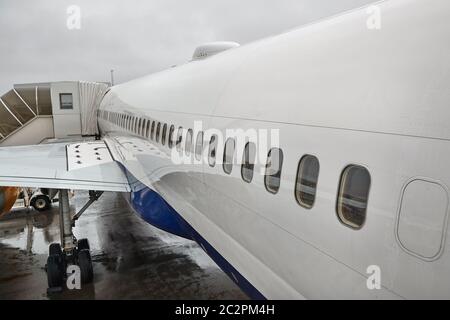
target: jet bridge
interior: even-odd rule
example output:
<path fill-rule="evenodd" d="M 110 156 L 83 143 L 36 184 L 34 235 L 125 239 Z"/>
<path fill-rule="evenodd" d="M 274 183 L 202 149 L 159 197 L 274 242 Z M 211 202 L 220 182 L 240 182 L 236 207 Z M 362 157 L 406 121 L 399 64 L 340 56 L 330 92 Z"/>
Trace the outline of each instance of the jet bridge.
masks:
<path fill-rule="evenodd" d="M 64 81 L 60 82 L 23 84 L 17 84 L 9 91 L 0 97 L 0 146 L 5 146 L 38 144 L 47 139 L 55 138 L 60 139 L 79 136 L 92 136 L 98 134 L 96 119 L 96 112 L 99 104 L 109 85 L 105 83 L 78 81 Z"/>

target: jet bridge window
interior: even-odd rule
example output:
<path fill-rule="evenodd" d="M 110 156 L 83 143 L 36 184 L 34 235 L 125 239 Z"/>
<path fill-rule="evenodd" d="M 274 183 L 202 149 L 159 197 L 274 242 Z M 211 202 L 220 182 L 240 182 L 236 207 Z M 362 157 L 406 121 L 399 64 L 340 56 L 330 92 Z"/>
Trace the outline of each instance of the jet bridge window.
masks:
<path fill-rule="evenodd" d="M 69 110 L 73 109 L 73 98 L 72 93 L 60 93 L 59 98 L 60 96 L 60 109 L 63 110 Z"/>
<path fill-rule="evenodd" d="M 192 150 L 193 131 L 192 129 L 191 129 L 189 129 L 186 136 L 185 149 L 185 153 L 188 157 L 191 154 Z"/>
<path fill-rule="evenodd" d="M 209 153 L 208 162 L 211 167 L 214 167 L 216 163 L 216 153 L 218 141 L 218 136 L 216 135 L 212 135 L 209 145 Z"/>
<path fill-rule="evenodd" d="M 171 125 L 169 132 L 168 143 L 169 148 L 173 148 L 174 138 L 174 133 L 175 129 L 174 125 Z"/>
<path fill-rule="evenodd" d="M 243 180 L 248 183 L 251 183 L 253 176 L 254 166 L 256 154 L 256 145 L 252 142 L 248 142 L 245 147 L 244 149 L 243 158 L 241 169 L 241 175 Z"/>
<path fill-rule="evenodd" d="M 355 165 L 351 165 L 345 168 L 341 176 L 340 184 L 337 202 L 337 213 L 341 222 L 347 226 L 354 229 L 360 229 L 364 224 L 366 217 L 366 212 L 371 179 L 370 175 L 367 169 L 361 166 Z"/>
<path fill-rule="evenodd" d="M 203 135 L 204 135 L 202 131 L 198 132 L 196 140 L 195 153 L 195 158 L 199 161 L 201 160 L 201 156 L 203 151 Z"/>
<path fill-rule="evenodd" d="M 183 128 L 180 126 L 178 129 L 176 143 L 176 150 L 181 151 L 181 147 L 183 131 Z"/>
<path fill-rule="evenodd" d="M 235 151 L 235 140 L 232 138 L 228 138 L 225 144 L 224 152 L 223 157 L 223 169 L 225 173 L 230 174 L 231 174 L 233 166 L 233 162 Z"/>
<path fill-rule="evenodd" d="M 280 187 L 282 167 L 283 163 L 283 153 L 281 149 L 277 148 L 273 148 L 269 151 L 267 159 L 265 175 L 264 179 L 266 190 L 273 194 L 277 193 Z"/>
<path fill-rule="evenodd" d="M 164 123 L 162 131 L 162 135 L 161 140 L 162 145 L 165 145 L 166 141 L 167 128 L 167 124 L 165 123 Z"/>
<path fill-rule="evenodd" d="M 295 197 L 299 205 L 307 209 L 311 209 L 314 204 L 316 195 L 316 191 L 320 166 L 319 161 L 316 156 L 310 155 L 306 155 L 301 158 L 298 165 L 295 190 Z"/>

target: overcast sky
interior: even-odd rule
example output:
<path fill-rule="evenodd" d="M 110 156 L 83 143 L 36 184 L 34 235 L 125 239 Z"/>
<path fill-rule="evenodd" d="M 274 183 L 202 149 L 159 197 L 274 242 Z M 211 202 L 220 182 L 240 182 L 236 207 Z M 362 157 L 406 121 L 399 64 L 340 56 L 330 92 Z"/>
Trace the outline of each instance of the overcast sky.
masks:
<path fill-rule="evenodd" d="M 0 0 L 0 96 L 10 89 L 14 83 L 43 82 L 70 80 L 109 81 L 109 70 L 114 68 L 116 84 L 178 64 L 183 63 L 190 59 L 196 46 L 205 42 L 221 40 L 232 40 L 243 44 L 288 30 L 312 21 L 373 2 L 375 0 L 149 0 L 145 1 L 129 0 L 73 0 L 69 1 L 63 0 Z M 77 5 L 81 10 L 81 29 L 69 30 L 66 25 L 68 17 L 67 8 L 71 5 Z"/>

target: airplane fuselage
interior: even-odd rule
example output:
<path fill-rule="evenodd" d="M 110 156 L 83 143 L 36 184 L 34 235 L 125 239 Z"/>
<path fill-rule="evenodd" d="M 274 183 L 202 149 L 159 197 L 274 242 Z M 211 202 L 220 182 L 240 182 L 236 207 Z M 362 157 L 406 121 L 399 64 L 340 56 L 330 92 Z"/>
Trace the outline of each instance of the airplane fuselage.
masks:
<path fill-rule="evenodd" d="M 449 79 L 450 26 L 449 22 L 450 4 L 445 0 L 392 0 L 377 4 L 382 12 L 382 29 L 367 30 L 365 10 L 358 10 L 286 33 L 113 87 L 104 97 L 99 112 L 99 127 L 115 159 L 121 163 L 134 189 L 130 197 L 133 207 L 147 221 L 165 230 L 194 240 L 251 296 L 257 298 L 370 298 L 450 298 L 450 262 L 447 229 L 450 178 L 448 167 L 450 162 Z M 240 160 L 245 156 L 246 143 L 236 143 L 232 155 L 232 165 L 223 165 L 226 141 L 239 131 L 257 133 L 246 140 L 256 144 L 255 162 L 251 179 Z M 203 161 L 196 161 L 196 145 L 199 131 L 206 133 L 200 147 Z M 267 167 L 279 163 L 280 175 L 267 180 Z M 267 166 L 268 152 L 282 152 L 282 161 L 273 159 Z M 268 147 L 260 151 L 260 143 L 267 141 Z M 176 161 L 176 154 L 184 155 L 184 161 Z M 215 134 L 219 137 L 212 144 L 211 136 Z"/>

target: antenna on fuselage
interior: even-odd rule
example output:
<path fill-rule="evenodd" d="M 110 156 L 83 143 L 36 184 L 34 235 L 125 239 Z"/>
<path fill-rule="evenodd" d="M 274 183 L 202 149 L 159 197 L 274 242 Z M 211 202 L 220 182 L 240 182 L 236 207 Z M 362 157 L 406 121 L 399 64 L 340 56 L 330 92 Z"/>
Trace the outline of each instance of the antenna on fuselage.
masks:
<path fill-rule="evenodd" d="M 110 70 L 111 76 L 111 86 L 114 86 L 114 69 L 112 69 Z"/>

